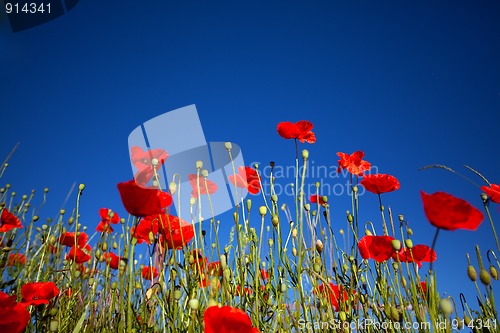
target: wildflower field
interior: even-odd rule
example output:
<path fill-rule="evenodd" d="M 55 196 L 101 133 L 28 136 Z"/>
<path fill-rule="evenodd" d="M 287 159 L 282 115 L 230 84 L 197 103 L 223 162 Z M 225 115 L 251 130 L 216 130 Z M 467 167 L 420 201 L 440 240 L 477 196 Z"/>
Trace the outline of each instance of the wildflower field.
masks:
<path fill-rule="evenodd" d="M 181 179 L 171 179 L 167 190 L 159 186 L 158 171 L 170 155 L 161 147 L 131 147 L 132 162 L 137 170 L 133 179 L 116 184 L 124 207 L 104 207 L 94 214 L 101 221 L 93 231 L 80 220 L 80 201 L 86 190 L 80 183 L 74 206 L 61 210 L 58 219 L 49 219 L 40 213 L 48 191 L 34 190 L 26 196 L 16 193 L 15 184 L 0 183 L 1 280 L 0 291 L 0 332 L 204 332 L 208 333 L 287 332 L 447 332 L 455 331 L 500 332 L 493 290 L 498 276 L 500 248 L 490 208 L 500 203 L 500 185 L 492 184 L 475 169 L 468 169 L 485 184 L 477 189 L 478 202 L 470 203 L 460 198 L 460 193 L 421 193 L 421 206 L 429 222 L 436 229 L 433 244 L 414 244 L 412 228 L 403 215 L 393 215 L 391 209 L 384 206 L 384 194 L 398 190 L 401 185 L 397 178 L 389 174 L 370 172 L 373 160 L 360 151 L 352 153 L 338 152 L 338 171 L 348 173 L 351 205 L 344 208 L 349 228 L 338 230 L 331 219 L 329 198 L 320 193 L 318 184 L 313 184 L 317 192 L 306 196 L 304 188 L 312 185 L 306 174 L 310 154 L 304 147 L 317 141 L 310 121 L 278 123 L 276 133 L 296 148 L 293 200 L 285 201 L 272 190 L 276 180 L 273 176 L 274 162 L 270 162 L 270 194 L 262 190 L 263 174 L 256 165 L 234 167 L 227 183 L 250 194 L 243 203 L 234 207 L 232 220 L 223 222 L 232 226 L 228 242 L 223 242 L 227 235 L 220 235 L 220 221 L 215 217 L 201 220 L 195 209 L 212 210 L 197 204 L 203 196 L 209 198 L 219 189 L 201 163 L 194 164 L 188 178 L 190 188 L 181 188 Z M 466 271 L 477 292 L 477 302 L 467 302 L 463 296 L 455 299 L 440 292 L 433 265 L 440 265 L 434 245 L 450 231 L 458 229 L 476 230 L 481 223 L 490 224 L 497 247 L 492 249 L 476 247 Z M 379 199 L 379 220 L 369 222 L 359 219 L 360 188 Z M 192 217 L 176 217 L 169 208 L 180 191 L 191 192 Z M 1 166 L 0 177 L 9 171 L 8 161 Z M 38 195 L 44 197 L 40 206 L 32 204 Z M 347 248 L 343 240 L 346 236 L 355 241 Z M 232 143 L 226 142 L 225 148 L 231 158 Z M 456 172 L 441 165 L 428 166 Z"/>

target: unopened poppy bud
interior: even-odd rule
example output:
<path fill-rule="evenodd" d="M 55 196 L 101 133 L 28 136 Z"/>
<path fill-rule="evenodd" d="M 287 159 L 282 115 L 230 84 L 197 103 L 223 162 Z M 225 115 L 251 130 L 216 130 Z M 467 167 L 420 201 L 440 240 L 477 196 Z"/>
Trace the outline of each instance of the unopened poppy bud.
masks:
<path fill-rule="evenodd" d="M 265 216 L 267 212 L 267 210 L 266 206 L 260 206 L 259 208 L 259 212 L 261 216 Z"/>
<path fill-rule="evenodd" d="M 181 290 L 179 290 L 181 289 L 176 287 L 174 291 L 174 298 L 175 300 L 179 300 L 181 298 L 182 294 Z"/>
<path fill-rule="evenodd" d="M 207 178 L 209 174 L 208 170 L 205 169 L 201 171 L 201 173 L 202 177 Z"/>
<path fill-rule="evenodd" d="M 201 169 L 203 166 L 203 161 L 199 160 L 197 160 L 195 166 L 196 164 L 196 169 Z"/>
<path fill-rule="evenodd" d="M 344 230 L 342 229 L 339 230 L 340 235 L 344 235 Z"/>
<path fill-rule="evenodd" d="M 199 306 L 199 300 L 195 298 L 189 300 L 189 307 L 193 310 L 198 310 Z"/>
<path fill-rule="evenodd" d="M 480 270 L 480 276 L 479 274 L 480 280 L 485 286 L 488 286 L 491 282 L 491 277 L 487 270 L 485 270 L 484 268 Z"/>
<path fill-rule="evenodd" d="M 408 228 L 407 231 L 408 236 L 413 236 L 413 230 L 410 228 Z"/>
<path fill-rule="evenodd" d="M 118 248 L 118 244 L 115 242 L 114 241 L 112 245 L 113 249 L 117 249 Z"/>
<path fill-rule="evenodd" d="M 292 250 L 292 254 L 293 256 L 297 256 L 297 251 L 295 247 L 293 247 Z"/>
<path fill-rule="evenodd" d="M 307 160 L 309 156 L 309 151 L 305 149 L 303 150 L 302 151 L 302 158 L 305 160 Z"/>
<path fill-rule="evenodd" d="M 348 211 L 347 215 L 347 219 L 349 223 L 353 223 L 353 218 L 352 213 L 351 215 Z"/>
<path fill-rule="evenodd" d="M 304 205 L 304 210 L 305 208 L 306 212 L 309 212 L 310 210 L 310 204 L 308 203 Z"/>
<path fill-rule="evenodd" d="M 404 221 L 404 215 L 403 214 L 399 214 L 398 217 L 399 221 L 402 222 Z"/>
<path fill-rule="evenodd" d="M 325 195 L 321 197 L 322 201 L 326 204 L 328 201 L 328 197 Z"/>
<path fill-rule="evenodd" d="M 284 283 L 280 283 L 280 290 L 283 294 L 284 293 L 287 291 L 287 285 Z"/>
<path fill-rule="evenodd" d="M 39 216 L 38 215 L 34 215 L 36 216 L 33 216 L 32 221 L 35 222 L 39 220 Z"/>
<path fill-rule="evenodd" d="M 272 247 L 274 243 L 273 239 L 269 239 L 268 241 L 268 245 L 271 247 Z"/>
<path fill-rule="evenodd" d="M 469 326 L 471 322 L 471 318 L 466 315 L 464 317 L 464 324 L 467 326 Z"/>
<path fill-rule="evenodd" d="M 247 199 L 246 202 L 247 211 L 250 211 L 252 206 L 252 201 L 251 199 Z"/>
<path fill-rule="evenodd" d="M 121 224 L 125 224 L 126 221 L 125 218 L 120 218 L 120 222 Z"/>
<path fill-rule="evenodd" d="M 492 277 L 496 280 L 498 280 L 499 279 L 498 270 L 493 266 L 491 264 L 489 270 Z"/>
<path fill-rule="evenodd" d="M 413 243 L 411 239 L 406 239 L 405 242 L 405 244 L 408 249 L 412 249 L 413 245 Z"/>
<path fill-rule="evenodd" d="M 68 224 L 71 225 L 74 223 L 74 218 L 72 217 L 71 216 L 68 220 Z"/>
<path fill-rule="evenodd" d="M 274 227 L 277 227 L 279 224 L 279 219 L 278 215 L 274 214 L 272 217 L 272 223 Z"/>
<path fill-rule="evenodd" d="M 401 242 L 399 240 L 395 239 L 391 241 L 392 246 L 395 251 L 399 251 L 401 248 Z"/>
<path fill-rule="evenodd" d="M 347 315 L 345 311 L 340 311 L 339 313 L 339 317 L 340 321 L 345 322 L 347 319 Z"/>
<path fill-rule="evenodd" d="M 59 213 L 61 214 L 59 215 L 64 215 L 65 213 L 65 209 L 61 209 Z"/>
<path fill-rule="evenodd" d="M 442 298 L 440 301 L 439 305 L 444 315 L 447 316 L 451 315 L 453 312 L 453 305 L 449 298 Z"/>
<path fill-rule="evenodd" d="M 475 268 L 471 265 L 469 265 L 467 269 L 467 273 L 469 278 L 472 282 L 475 282 L 477 278 L 477 274 Z"/>
<path fill-rule="evenodd" d="M 369 229 L 365 229 L 365 235 L 368 236 L 372 236 L 373 235 L 371 231 Z"/>
<path fill-rule="evenodd" d="M 271 201 L 275 202 L 274 203 L 278 202 L 278 196 L 276 194 L 272 194 L 271 197 Z"/>
<path fill-rule="evenodd" d="M 390 311 L 390 315 L 393 322 L 399 322 L 400 320 L 400 314 L 396 307 L 395 306 L 391 306 Z"/>
<path fill-rule="evenodd" d="M 317 250 L 318 254 L 321 254 L 323 252 L 324 246 L 321 240 L 317 239 L 319 240 L 316 240 L 316 252 Z"/>
<path fill-rule="evenodd" d="M 49 326 L 49 331 L 52 332 L 57 332 L 59 328 L 59 321 L 57 320 L 51 320 Z"/>
<path fill-rule="evenodd" d="M 193 197 L 191 197 L 189 202 L 190 204 L 190 206 L 194 206 L 196 202 L 196 199 Z"/>
<path fill-rule="evenodd" d="M 177 189 L 177 184 L 173 181 L 171 182 L 170 182 L 169 186 L 169 190 L 171 194 L 175 194 Z"/>
<path fill-rule="evenodd" d="M 481 200 L 482 198 L 483 202 L 487 202 L 488 198 L 488 197 L 485 193 L 481 193 Z"/>
<path fill-rule="evenodd" d="M 291 232 L 293 238 L 296 238 L 298 233 L 298 232 L 297 228 L 293 228 L 292 230 L 292 234 Z"/>
<path fill-rule="evenodd" d="M 148 235 L 148 239 L 151 244 L 154 242 L 155 238 L 154 234 L 151 230 Z"/>
<path fill-rule="evenodd" d="M 407 281 L 404 276 L 402 276 L 401 281 L 401 283 L 402 287 L 406 289 L 407 283 Z"/>
<path fill-rule="evenodd" d="M 232 143 L 230 142 L 225 142 L 224 145 L 225 147 L 228 151 L 232 149 Z"/>
<path fill-rule="evenodd" d="M 81 183 L 80 185 L 79 183 L 79 191 L 82 192 L 85 188 L 85 184 Z M 48 192 L 48 189 L 47 190 Z"/>
<path fill-rule="evenodd" d="M 114 281 L 111 283 L 111 288 L 112 290 L 116 290 L 118 286 L 118 282 Z"/>
<path fill-rule="evenodd" d="M 151 160 L 152 166 L 156 167 L 157 166 L 159 162 L 157 158 L 154 158 Z"/>

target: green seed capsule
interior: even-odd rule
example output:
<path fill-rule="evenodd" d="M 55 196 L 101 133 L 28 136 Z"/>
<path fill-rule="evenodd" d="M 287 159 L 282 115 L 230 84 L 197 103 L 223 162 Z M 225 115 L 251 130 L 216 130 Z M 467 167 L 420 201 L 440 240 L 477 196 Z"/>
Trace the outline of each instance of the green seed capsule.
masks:
<path fill-rule="evenodd" d="M 57 320 L 54 320 L 50 321 L 50 323 L 49 328 L 50 332 L 54 332 L 58 331 L 59 326 L 59 322 Z"/>
<path fill-rule="evenodd" d="M 198 311 L 199 305 L 199 300 L 194 298 L 192 299 L 190 299 L 188 304 L 191 309 L 196 311 L 197 309 Z"/>

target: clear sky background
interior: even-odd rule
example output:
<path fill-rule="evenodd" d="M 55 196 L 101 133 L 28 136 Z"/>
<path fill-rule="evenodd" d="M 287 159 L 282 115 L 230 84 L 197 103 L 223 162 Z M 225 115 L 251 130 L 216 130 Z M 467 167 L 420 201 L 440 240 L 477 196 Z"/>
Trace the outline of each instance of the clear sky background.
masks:
<path fill-rule="evenodd" d="M 41 211 L 43 217 L 55 217 L 73 183 L 85 183 L 87 187 L 82 202 L 82 221 L 91 230 L 99 223 L 98 208 L 108 207 L 125 216 L 115 184 L 132 178 L 128 152 L 127 138 L 130 132 L 145 121 L 174 109 L 195 103 L 208 141 L 233 141 L 241 146 L 246 160 L 266 164 L 272 160 L 283 166 L 294 164 L 294 145 L 278 136 L 275 129 L 278 122 L 306 119 L 314 123 L 318 143 L 308 146 L 314 166 L 337 166 L 336 152 L 365 151 L 366 157 L 380 172 L 394 174 L 401 182 L 401 190 L 384 196 L 384 204 L 391 207 L 395 215 L 403 213 L 415 232 L 414 243 L 431 243 L 434 231 L 424 216 L 419 191 L 431 192 L 442 190 L 468 200 L 482 210 L 479 189 L 455 175 L 439 170 L 418 171 L 419 167 L 436 163 L 445 164 L 469 176 L 480 184 L 481 180 L 462 167 L 466 163 L 480 171 L 493 183 L 500 183 L 500 152 L 498 135 L 500 123 L 500 1 L 221 1 L 182 1 L 135 0 L 83 1 L 62 17 L 29 30 L 12 33 L 3 9 L 0 15 L 0 107 L 2 130 L 0 157 L 6 156 L 17 142 L 21 143 L 1 184 L 10 183 L 19 194 L 50 187 L 49 204 Z M 458 291 L 466 291 L 470 302 L 475 305 L 471 283 L 467 280 L 465 252 L 474 253 L 474 244 L 480 244 L 483 254 L 495 245 L 489 224 L 486 220 L 477 231 L 442 232 L 437 244 L 438 261 L 434 265 L 440 277 L 440 290 L 458 298 Z M 361 197 L 361 221 L 374 221 L 381 234 L 377 197 L 368 193 Z M 329 197 L 336 229 L 346 228 L 345 212 L 350 206 L 350 199 L 345 195 Z M 329 184 L 346 183 L 345 178 L 322 179 Z M 498 205 L 492 204 L 493 218 L 499 222 Z M 74 192 L 66 208 L 74 207 Z M 232 226 L 232 220 L 227 216 L 222 222 Z M 34 202 L 41 202 L 41 193 Z"/>

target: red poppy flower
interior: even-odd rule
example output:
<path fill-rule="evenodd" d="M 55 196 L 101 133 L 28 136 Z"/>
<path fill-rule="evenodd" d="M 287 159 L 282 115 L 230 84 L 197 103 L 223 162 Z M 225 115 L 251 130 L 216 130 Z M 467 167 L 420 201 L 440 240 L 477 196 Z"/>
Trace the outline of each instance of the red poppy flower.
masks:
<path fill-rule="evenodd" d="M 145 242 L 148 244 L 153 244 L 155 235 L 158 233 L 159 228 L 158 223 L 159 215 L 150 215 L 152 216 L 147 216 L 141 219 L 137 227 L 133 226 L 130 231 L 131 235 L 136 238 L 139 244 Z"/>
<path fill-rule="evenodd" d="M 99 210 L 99 214 L 101 218 L 101 220 L 97 227 L 96 226 L 96 231 L 100 232 L 109 233 L 113 232 L 113 229 L 110 224 L 116 224 L 120 222 L 120 218 L 118 214 L 107 208 L 102 208 Z"/>
<path fill-rule="evenodd" d="M 23 304 L 36 306 L 42 304 L 48 304 L 51 299 L 55 297 L 59 294 L 59 290 L 53 282 L 35 282 L 24 284 L 21 289 L 22 301 Z"/>
<path fill-rule="evenodd" d="M 239 166 L 238 169 L 238 174 L 228 176 L 229 182 L 239 188 L 246 188 L 250 194 L 259 194 L 261 186 L 258 175 L 257 171 L 248 166 Z"/>
<path fill-rule="evenodd" d="M 159 275 L 159 273 L 156 267 L 146 266 L 142 269 L 141 274 L 142 278 L 145 279 L 152 281 L 158 277 Z"/>
<path fill-rule="evenodd" d="M 131 149 L 131 160 L 134 165 L 138 170 L 134 176 L 136 183 L 143 187 L 154 175 L 154 170 L 155 166 L 153 166 L 152 160 L 155 159 L 157 160 L 156 170 L 159 170 L 169 155 L 165 150 L 161 149 L 156 149 L 144 151 L 143 149 L 138 146 L 132 146 Z"/>
<path fill-rule="evenodd" d="M 81 247 L 77 245 L 72 247 L 69 252 L 66 256 L 66 260 L 73 260 L 75 263 L 80 264 L 88 261 L 91 259 L 90 252 L 91 254 L 91 249 L 90 245 L 86 244 L 85 246 Z"/>
<path fill-rule="evenodd" d="M 23 227 L 20 220 L 6 208 L 5 207 L 2 211 L 0 218 L 0 232 L 6 232 L 12 229 L 17 228 L 23 228 Z"/>
<path fill-rule="evenodd" d="M 425 281 L 421 281 L 420 284 L 424 295 L 428 294 L 427 293 L 427 286 Z"/>
<path fill-rule="evenodd" d="M 77 232 L 75 236 L 75 232 L 64 232 L 59 238 L 59 244 L 67 246 L 72 248 L 75 244 L 81 247 L 82 247 L 87 243 L 88 239 L 88 235 L 84 232 Z"/>
<path fill-rule="evenodd" d="M 322 196 L 319 196 L 315 194 L 310 196 L 309 200 L 311 203 L 323 205 L 327 203 L 324 201 Z"/>
<path fill-rule="evenodd" d="M 103 254 L 103 258 L 106 263 L 110 268 L 114 269 L 118 269 L 120 261 L 122 258 L 111 252 L 106 252 Z"/>
<path fill-rule="evenodd" d="M 486 186 L 482 186 L 481 189 L 483 191 L 487 194 L 491 201 L 495 202 L 500 204 L 500 185 L 492 184 L 491 183 L 490 187 Z"/>
<path fill-rule="evenodd" d="M 316 142 L 315 134 L 310 130 L 314 127 L 312 123 L 308 121 L 303 120 L 295 123 L 287 122 L 280 122 L 277 126 L 277 131 L 280 136 L 286 139 L 298 139 L 302 143 L 307 142 L 312 144 Z"/>
<path fill-rule="evenodd" d="M 421 190 L 421 195 L 426 216 L 430 223 L 435 226 L 447 230 L 465 229 L 472 230 L 476 230 L 481 223 L 484 217 L 481 212 L 466 201 L 444 192 L 437 192 L 430 195 L 422 191 Z"/>
<path fill-rule="evenodd" d="M 204 313 L 205 333 L 261 333 L 258 329 L 253 327 L 250 318 L 247 313 L 239 309 L 228 306 L 224 306 L 220 307 L 216 306 L 211 306 L 206 309 Z"/>
<path fill-rule="evenodd" d="M 220 261 L 216 261 L 218 262 L 211 262 L 207 264 L 207 273 L 213 276 L 222 276 L 222 270 L 221 266 Z"/>
<path fill-rule="evenodd" d="M 338 166 L 337 172 L 340 173 L 342 169 L 346 169 L 351 174 L 359 176 L 363 176 L 364 172 L 370 169 L 371 165 L 370 163 L 361 159 L 365 156 L 363 151 L 357 151 L 350 155 L 340 152 L 336 153 L 341 158 L 338 161 L 339 168 Z"/>
<path fill-rule="evenodd" d="M 117 184 L 124 207 L 129 214 L 139 217 L 163 213 L 163 208 L 170 206 L 172 203 L 172 199 L 169 193 L 154 189 L 144 188 L 137 185 L 134 180 L 133 180 Z"/>
<path fill-rule="evenodd" d="M 200 194 L 214 194 L 217 190 L 218 189 L 217 184 L 210 180 L 209 180 L 202 176 L 199 177 L 195 174 L 189 174 L 188 177 L 191 186 L 193 190 L 192 191 L 192 197 L 196 198 L 197 196 L 198 198 L 198 180 L 199 182 L 199 186 Z"/>
<path fill-rule="evenodd" d="M 397 178 L 391 175 L 385 174 L 374 174 L 372 175 L 366 175 L 360 183 L 364 186 L 367 191 L 377 194 L 381 194 L 398 190 L 400 187 L 400 183 Z"/>
<path fill-rule="evenodd" d="M 360 254 L 363 259 L 369 259 L 371 258 L 378 262 L 383 262 L 391 258 L 394 252 L 392 245 L 392 241 L 394 238 L 390 236 L 380 236 L 366 235 L 360 239 L 358 243 L 358 247 Z"/>
<path fill-rule="evenodd" d="M 422 262 L 434 262 L 437 258 L 436 252 L 427 246 L 428 245 L 419 244 L 412 247 L 411 251 L 407 248 L 401 249 L 397 254 L 395 253 L 393 254 L 392 258 L 396 261 L 399 257 L 399 261 L 404 262 L 416 262 L 420 268 L 422 266 Z"/>
<path fill-rule="evenodd" d="M 340 307 L 340 304 L 345 304 L 349 299 L 349 295 L 347 291 L 342 285 L 338 286 L 330 282 L 329 285 L 320 285 L 313 290 L 313 292 L 315 295 L 328 298 L 336 311 L 339 311 Z M 355 294 L 354 290 L 351 294 Z"/>
<path fill-rule="evenodd" d="M 261 274 L 261 276 L 263 280 L 267 280 L 269 278 L 269 274 L 268 273 L 265 269 L 261 268 L 260 272 Z"/>
<path fill-rule="evenodd" d="M 159 216 L 158 223 L 159 223 L 160 243 L 161 245 L 165 245 L 168 249 L 180 249 L 186 246 L 191 240 L 194 236 L 194 229 L 193 225 L 188 222 L 181 219 L 175 216 L 163 214 Z"/>
<path fill-rule="evenodd" d="M 30 314 L 25 305 L 21 303 L 16 302 L 17 295 L 10 296 L 5 293 L 0 291 L 0 331 L 3 332 L 16 333 L 20 333 L 24 332 L 27 325 L 30 319 Z"/>
<path fill-rule="evenodd" d="M 26 256 L 20 253 L 16 253 L 14 254 L 10 254 L 7 260 L 6 265 L 7 266 L 11 266 L 24 265 L 26 260 Z"/>

